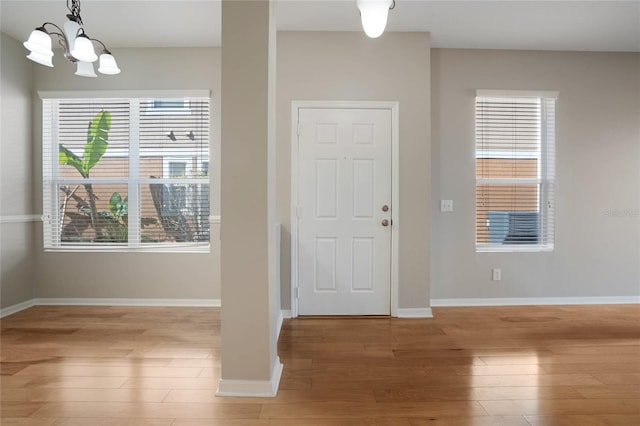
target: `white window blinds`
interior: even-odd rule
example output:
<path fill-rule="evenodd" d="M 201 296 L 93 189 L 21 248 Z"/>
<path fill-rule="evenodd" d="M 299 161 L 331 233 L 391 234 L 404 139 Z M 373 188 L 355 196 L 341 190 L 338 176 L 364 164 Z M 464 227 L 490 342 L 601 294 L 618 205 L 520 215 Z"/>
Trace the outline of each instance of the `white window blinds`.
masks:
<path fill-rule="evenodd" d="M 77 248 L 90 249 L 148 249 L 174 247 L 209 247 L 209 97 L 184 97 L 167 99 L 139 98 L 43 98 L 43 163 L 44 243 L 47 249 Z"/>
<path fill-rule="evenodd" d="M 511 95 L 505 92 L 495 95 L 483 92 L 476 97 L 476 247 L 478 251 L 509 250 L 552 250 L 554 242 L 554 193 L 555 97 Z"/>

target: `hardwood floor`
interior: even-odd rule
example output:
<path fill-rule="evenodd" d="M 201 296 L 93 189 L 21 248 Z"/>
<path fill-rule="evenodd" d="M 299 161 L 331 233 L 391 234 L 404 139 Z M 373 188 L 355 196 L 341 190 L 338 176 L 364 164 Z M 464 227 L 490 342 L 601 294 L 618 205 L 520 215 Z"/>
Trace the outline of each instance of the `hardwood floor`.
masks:
<path fill-rule="evenodd" d="M 285 366 L 277 398 L 215 398 L 219 376 L 220 330 L 219 309 L 205 308 L 67 307 L 34 307 L 1 320 L 1 425 L 66 426 L 128 425 L 133 426 L 260 425 L 304 426 L 344 425 L 459 426 L 640 425 L 640 305 L 462 308 L 434 308 L 434 319 L 352 318 L 302 318 L 284 321 L 278 352 Z"/>

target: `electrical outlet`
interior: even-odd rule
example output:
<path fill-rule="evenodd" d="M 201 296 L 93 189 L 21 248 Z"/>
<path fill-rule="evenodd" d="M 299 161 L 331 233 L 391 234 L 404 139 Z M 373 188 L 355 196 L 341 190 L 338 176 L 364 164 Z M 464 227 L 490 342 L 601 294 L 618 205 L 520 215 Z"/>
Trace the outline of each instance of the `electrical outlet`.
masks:
<path fill-rule="evenodd" d="M 497 268 L 493 268 L 492 271 L 492 280 L 495 281 L 500 281 L 501 279 L 501 269 Z"/>
<path fill-rule="evenodd" d="M 441 200 L 441 212 L 453 212 L 453 200 Z"/>

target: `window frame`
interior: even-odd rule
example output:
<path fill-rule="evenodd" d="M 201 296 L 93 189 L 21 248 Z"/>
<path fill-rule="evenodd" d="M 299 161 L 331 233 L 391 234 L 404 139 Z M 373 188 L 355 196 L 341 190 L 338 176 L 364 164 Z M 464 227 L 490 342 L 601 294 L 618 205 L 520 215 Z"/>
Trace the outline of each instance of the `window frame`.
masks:
<path fill-rule="evenodd" d="M 141 213 L 139 202 L 140 186 L 159 183 L 157 179 L 143 178 L 138 175 L 140 159 L 152 152 L 139 147 L 140 125 L 140 114 L 145 114 L 146 110 L 139 107 L 140 99 L 174 100 L 180 98 L 208 98 L 209 103 L 208 132 L 208 144 L 207 153 L 198 163 L 210 162 L 212 143 L 212 109 L 213 102 L 210 90 L 189 90 L 143 91 L 38 91 L 38 95 L 42 101 L 42 142 L 43 164 L 49 157 L 50 165 L 50 176 L 43 169 L 43 247 L 45 252 L 147 252 L 170 253 L 210 253 L 211 238 L 206 242 L 141 243 L 141 232 L 132 232 L 132 226 L 137 228 Z M 125 178 L 108 179 L 102 178 L 92 178 L 64 179 L 64 183 L 79 184 L 127 184 L 129 201 L 129 235 L 136 235 L 137 239 L 123 243 L 61 243 L 61 232 L 51 232 L 52 224 L 60 221 L 59 212 L 55 204 L 59 198 L 58 154 L 57 119 L 52 122 L 53 129 L 46 129 L 44 125 L 45 117 L 44 101 L 48 99 L 124 99 L 128 100 L 130 109 L 129 176 Z M 200 186 L 206 184 L 211 189 L 210 174 L 206 175 L 206 182 L 201 178 L 190 177 L 174 179 L 165 179 L 164 175 L 166 162 L 163 157 L 163 184 L 192 184 Z M 184 160 L 185 156 L 178 156 L 169 150 L 162 152 L 167 158 Z M 177 114 L 191 114 L 190 99 L 184 99 L 188 110 Z M 120 157 L 116 154 L 107 152 L 103 157 L 108 158 Z M 56 105 L 51 113 L 57 117 Z M 45 146 L 45 140 L 50 140 L 50 147 Z M 209 212 L 211 195 L 209 192 Z M 207 219 L 211 223 L 211 215 Z"/>
<path fill-rule="evenodd" d="M 556 105 L 559 93 L 555 91 L 492 90 L 482 90 L 478 89 L 473 102 L 477 109 L 478 98 L 534 98 L 540 100 L 540 141 L 539 150 L 533 151 L 522 151 L 518 156 L 507 150 L 478 150 L 477 130 L 478 118 L 474 108 L 474 126 L 476 130 L 474 138 L 474 161 L 476 206 L 475 210 L 474 235 L 475 249 L 476 253 L 491 252 L 552 252 L 555 248 L 555 201 L 554 197 L 555 179 L 555 127 Z M 538 242 L 532 244 L 526 243 L 504 243 L 478 242 L 478 186 L 484 184 L 527 185 L 537 185 Z M 478 159 L 488 158 L 521 159 L 536 159 L 539 163 L 538 174 L 537 178 L 479 178 L 477 174 Z M 548 123 L 548 102 L 553 102 L 553 123 Z M 491 151 L 491 156 L 486 155 Z M 552 136 L 550 141 L 548 135 Z"/>

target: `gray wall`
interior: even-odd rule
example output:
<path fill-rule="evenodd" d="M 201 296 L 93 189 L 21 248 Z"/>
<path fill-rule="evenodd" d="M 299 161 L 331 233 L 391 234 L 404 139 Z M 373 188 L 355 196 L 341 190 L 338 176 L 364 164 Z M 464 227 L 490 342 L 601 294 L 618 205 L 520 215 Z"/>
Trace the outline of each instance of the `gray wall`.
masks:
<path fill-rule="evenodd" d="M 280 32 L 278 40 L 277 139 L 278 218 L 283 223 L 282 300 L 284 309 L 290 308 L 290 104 L 292 100 L 400 100 L 401 176 L 401 226 L 406 230 L 401 241 L 400 307 L 419 307 L 428 304 L 430 278 L 432 299 L 451 298 L 625 296 L 640 294 L 640 220 L 638 216 L 640 185 L 640 64 L 639 54 L 493 51 L 433 49 L 430 57 L 428 35 L 413 33 L 389 33 L 374 42 L 357 33 Z M 558 90 L 557 203 L 556 250 L 552 253 L 474 253 L 474 206 L 473 99 L 476 88 Z M 220 49 L 114 49 L 123 74 L 89 79 L 74 76 L 71 64 L 56 56 L 54 70 L 30 64 L 20 43 L 2 34 L 2 94 L 1 195 L 0 216 L 41 215 L 40 134 L 40 104 L 33 90 L 212 89 L 214 97 L 212 117 L 212 214 L 219 215 L 219 133 Z M 1 228 L 1 308 L 38 297 L 171 298 L 220 298 L 218 232 L 212 235 L 212 254 L 43 253 L 40 223 L 2 223 Z M 439 213 L 439 199 L 454 199 L 454 213 Z M 503 268 L 503 281 L 490 281 L 490 268 Z M 433 129 L 429 122 L 433 108 Z"/>
<path fill-rule="evenodd" d="M 399 217 L 400 235 L 399 260 L 399 308 L 416 308 L 429 306 L 429 279 L 430 151 L 430 42 L 428 33 L 387 33 L 379 39 L 370 39 L 360 32 L 279 32 L 277 60 L 278 172 L 278 215 L 283 227 L 281 272 L 282 276 L 282 304 L 284 309 L 290 308 L 290 239 L 291 101 L 312 100 L 399 101 L 400 121 L 400 172 Z"/>
<path fill-rule="evenodd" d="M 500 51 L 433 49 L 432 54 L 433 159 L 432 163 L 432 298 L 494 298 L 631 296 L 640 294 L 640 218 L 638 214 L 640 181 L 640 54 Z M 475 253 L 474 238 L 475 189 L 474 184 L 474 95 L 477 89 L 512 89 L 559 90 L 557 107 L 556 224 L 555 250 L 551 253 Z M 455 212 L 439 213 L 439 199 L 453 199 Z M 492 267 L 502 268 L 502 282 L 491 282 Z"/>
<path fill-rule="evenodd" d="M 220 299 L 219 262 L 219 227 L 212 224 L 211 254 L 175 253 L 80 253 L 42 252 L 42 227 L 38 227 L 36 258 L 38 273 L 35 290 L 36 297 L 57 298 L 160 298 L 183 299 Z M 212 215 L 219 215 L 219 150 L 220 48 L 166 48 L 162 49 L 112 49 L 122 71 L 121 75 L 86 78 L 75 76 L 72 64 L 62 58 L 59 51 L 54 58 L 55 68 L 34 67 L 34 90 L 136 90 L 211 89 L 213 94 L 212 110 L 211 185 Z M 36 210 L 41 211 L 41 121 L 41 102 L 34 97 L 35 113 L 34 156 L 37 166 L 34 176 L 37 199 Z"/>
<path fill-rule="evenodd" d="M 25 50 L 22 45 L 3 33 L 1 37 L 0 56 L 1 67 L 0 71 L 1 79 L 0 87 L 1 107 L 0 182 L 0 293 L 0 309 L 33 299 L 34 272 L 34 264 L 32 255 L 34 248 L 33 230 L 37 225 L 28 218 L 35 213 L 32 200 L 33 165 L 31 137 L 32 133 L 32 110 L 31 97 L 32 69 L 31 62 L 25 58 Z"/>

